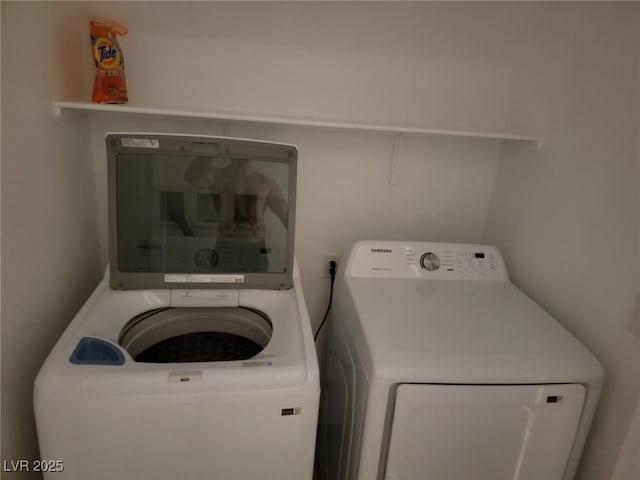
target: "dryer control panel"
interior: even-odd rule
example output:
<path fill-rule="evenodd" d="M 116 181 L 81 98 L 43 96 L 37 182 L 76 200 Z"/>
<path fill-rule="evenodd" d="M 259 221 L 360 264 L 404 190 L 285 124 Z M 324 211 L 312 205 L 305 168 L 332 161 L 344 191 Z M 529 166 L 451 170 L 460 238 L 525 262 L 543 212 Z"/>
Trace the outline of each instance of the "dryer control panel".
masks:
<path fill-rule="evenodd" d="M 501 254 L 497 248 L 489 245 L 436 243 L 432 242 L 362 241 L 355 244 L 350 254 L 345 273 L 347 277 L 414 278 L 435 279 L 508 281 L 508 275 Z"/>

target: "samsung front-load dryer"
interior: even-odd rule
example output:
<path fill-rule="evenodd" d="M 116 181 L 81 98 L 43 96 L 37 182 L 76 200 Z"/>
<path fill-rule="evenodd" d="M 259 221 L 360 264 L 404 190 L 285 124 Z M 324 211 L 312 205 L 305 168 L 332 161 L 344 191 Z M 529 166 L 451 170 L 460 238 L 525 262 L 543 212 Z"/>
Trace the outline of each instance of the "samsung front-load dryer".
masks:
<path fill-rule="evenodd" d="M 109 199 L 110 269 L 56 344 L 36 378 L 34 400 L 41 459 L 57 460 L 45 477 L 61 480 L 201 480 L 312 479 L 319 394 L 319 375 L 313 338 L 293 251 L 296 163 L 296 147 L 255 141 L 174 135 L 112 134 L 107 136 Z"/>
<path fill-rule="evenodd" d="M 491 246 L 412 242 L 359 242 L 352 249 L 337 278 L 332 330 L 327 360 L 326 384 L 323 391 L 320 437 L 322 470 L 330 480 L 570 480 L 574 474 L 600 392 L 603 376 L 601 365 L 572 335 L 510 282 L 500 252 Z"/>

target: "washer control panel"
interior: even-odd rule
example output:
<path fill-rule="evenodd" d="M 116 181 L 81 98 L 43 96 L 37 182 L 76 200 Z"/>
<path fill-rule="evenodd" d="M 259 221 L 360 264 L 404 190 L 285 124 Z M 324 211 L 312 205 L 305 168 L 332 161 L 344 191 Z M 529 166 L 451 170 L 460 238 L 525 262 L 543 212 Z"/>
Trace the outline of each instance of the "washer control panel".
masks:
<path fill-rule="evenodd" d="M 355 277 L 408 278 L 476 280 L 508 280 L 508 275 L 501 255 L 497 248 L 489 245 L 467 244 L 454 244 L 427 242 L 379 242 L 366 241 L 355 244 L 350 254 L 346 268 L 346 275 Z"/>

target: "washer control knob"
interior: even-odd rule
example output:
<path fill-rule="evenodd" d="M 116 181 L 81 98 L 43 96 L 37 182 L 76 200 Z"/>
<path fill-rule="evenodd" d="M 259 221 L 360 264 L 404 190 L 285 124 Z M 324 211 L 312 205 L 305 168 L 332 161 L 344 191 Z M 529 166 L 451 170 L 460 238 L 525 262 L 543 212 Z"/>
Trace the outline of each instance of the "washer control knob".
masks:
<path fill-rule="evenodd" d="M 440 265 L 440 260 L 436 254 L 429 252 L 422 254 L 420 261 L 420 266 L 424 269 L 428 271 L 435 271 L 439 269 Z"/>

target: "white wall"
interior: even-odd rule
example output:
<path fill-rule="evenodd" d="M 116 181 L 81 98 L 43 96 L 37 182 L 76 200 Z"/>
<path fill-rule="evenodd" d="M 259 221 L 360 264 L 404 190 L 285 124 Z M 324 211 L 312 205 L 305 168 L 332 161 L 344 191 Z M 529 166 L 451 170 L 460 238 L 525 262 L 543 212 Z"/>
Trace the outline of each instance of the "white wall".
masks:
<path fill-rule="evenodd" d="M 441 125 L 447 127 L 503 128 L 512 98 L 511 93 L 515 81 L 511 59 L 499 41 L 499 34 L 479 27 L 472 15 L 476 7 L 417 4 L 377 3 L 357 3 L 327 4 L 323 2 L 277 3 L 202 3 L 160 2 L 150 6 L 144 3 L 95 5 L 96 16 L 120 19 L 129 29 L 129 34 L 122 39 L 131 97 L 141 103 L 166 104 L 307 116 L 312 117 Z M 459 33 L 465 34 L 461 41 L 456 38 Z"/>
<path fill-rule="evenodd" d="M 2 203 L 2 436 L 2 460 L 36 459 L 37 451 L 31 398 L 34 377 L 57 338 L 96 284 L 100 274 L 95 210 L 88 200 L 94 197 L 94 182 L 89 155 L 88 129 L 80 122 L 57 121 L 52 116 L 51 101 L 73 87 L 72 83 L 63 84 L 62 69 L 72 76 L 75 67 L 67 59 L 86 53 L 86 46 L 75 43 L 75 36 L 82 30 L 81 21 L 73 11 L 60 12 L 51 7 L 44 8 L 36 4 L 17 4 L 2 2 Z M 19 478 L 29 479 L 29 474 L 19 474 Z M 5 474 L 6 479 L 17 475 Z"/>
<path fill-rule="evenodd" d="M 640 398 L 636 405 L 633 416 L 631 421 L 617 461 L 613 475 L 611 480 L 627 480 L 640 478 L 640 459 L 637 452 L 640 451 Z"/>
<path fill-rule="evenodd" d="M 211 108 L 328 119 L 425 125 L 482 130 L 501 130 L 507 126 L 514 84 L 518 81 L 510 53 L 500 46 L 498 34 L 479 30 L 460 7 L 422 4 L 214 3 L 182 4 L 170 1 L 149 6 L 142 4 L 94 5 L 95 17 L 118 18 L 130 31 L 120 42 L 124 51 L 130 98 L 137 103 L 178 105 L 195 109 Z M 296 252 L 314 325 L 319 323 L 328 293 L 327 281 L 321 277 L 323 253 L 342 253 L 352 241 L 364 238 L 425 238 L 476 242 L 482 235 L 500 145 L 498 141 L 433 138 L 407 138 L 402 147 L 401 185 L 388 185 L 389 161 L 393 143 L 392 136 L 283 128 L 232 126 L 232 135 L 294 143 L 300 147 Z M 222 130 L 216 122 L 139 117 L 130 115 L 112 116 L 95 113 L 90 120 L 103 258 L 106 262 L 106 177 L 103 137 L 108 130 L 150 130 L 217 134 Z M 450 42 L 451 32 L 469 32 L 488 48 L 482 49 L 474 42 Z"/>
<path fill-rule="evenodd" d="M 557 142 L 556 115 L 592 122 L 591 142 L 603 141 L 596 116 L 585 115 L 608 105 L 593 98 L 588 110 L 578 100 L 589 96 L 586 90 L 569 103 L 560 93 L 582 77 L 571 77 L 571 62 L 586 65 L 574 33 L 580 33 L 601 72 L 609 63 L 609 49 L 599 45 L 602 34 L 632 35 L 634 5 L 446 3 L 345 3 L 323 2 L 278 3 L 94 2 L 19 4 L 2 2 L 2 156 L 2 262 L 3 458 L 28 458 L 36 453 L 31 415 L 30 386 L 37 368 L 74 310 L 92 287 L 106 258 L 106 170 L 102 137 L 107 130 L 151 130 L 218 134 L 221 130 L 216 122 L 102 114 L 76 115 L 62 121 L 52 119 L 49 110 L 52 99 L 89 100 L 93 78 L 87 27 L 89 18 L 117 19 L 130 29 L 122 40 L 131 102 L 213 108 L 342 120 L 416 124 L 435 127 L 553 134 L 549 149 Z M 537 188 L 536 175 L 526 175 L 512 193 L 509 168 L 532 169 L 539 177 L 559 175 L 554 205 L 567 201 L 558 188 L 572 179 L 570 167 L 582 168 L 583 144 L 562 137 L 567 168 L 557 171 L 557 162 L 545 161 L 547 150 L 536 153 L 506 143 L 501 155 L 499 142 L 431 137 L 408 138 L 403 146 L 400 186 L 387 185 L 392 137 L 305 129 L 232 126 L 232 135 L 293 142 L 300 147 L 296 247 L 306 295 L 314 325 L 323 313 L 329 283 L 320 276 L 323 253 L 340 253 L 352 241 L 364 238 L 414 238 L 467 242 L 481 241 L 491 203 L 487 238 L 503 244 L 513 263 L 514 278 L 533 290 L 549 280 L 513 253 L 513 237 L 531 233 L 511 210 L 516 204 L 526 211 L 526 200 Z M 610 76 L 596 78 L 605 91 L 620 89 L 619 78 L 628 82 L 629 68 L 622 60 L 636 53 L 637 43 L 621 41 Z M 591 448 L 584 479 L 606 480 L 616 458 L 614 450 Z M 598 346 L 590 327 L 605 321 L 568 311 L 560 316 L 591 347 Z M 621 395 L 611 397 L 603 417 L 614 421 L 616 435 L 631 413 Z M 621 181 L 619 205 L 634 201 L 622 164 L 620 174 L 607 180 Z M 612 374 L 627 375 L 629 368 L 615 362 Z M 498 159 L 501 163 L 496 193 L 491 199 Z M 42 301 L 34 301 L 26 287 L 42 292 Z M 599 164 L 592 163 L 588 179 L 600 173 Z M 39 335 L 26 347 L 22 340 L 35 331 Z M 41 47 L 54 41 L 57 57 Z M 583 289 L 574 289 L 567 298 L 581 299 Z M 24 200 L 25 192 L 36 192 L 30 200 Z M 8 205 L 23 205 L 22 210 L 10 210 Z M 623 89 L 619 99 L 634 93 Z M 63 271 L 63 282 L 52 281 Z M 601 431 L 595 445 L 608 434 Z M 564 233 L 561 221 L 553 227 Z M 624 407 L 616 414 L 618 398 Z"/>
<path fill-rule="evenodd" d="M 504 150 L 500 160 L 485 238 L 502 249 L 514 280 L 590 348 L 603 364 L 606 376 L 604 391 L 580 472 L 581 479 L 609 479 L 640 391 L 640 340 L 626 328 L 632 319 L 635 296 L 640 290 L 640 187 L 638 175 L 640 167 L 640 5 L 596 4 L 572 5 L 557 12 L 555 22 L 533 24 L 546 33 L 537 42 L 541 50 L 557 52 L 548 59 L 541 58 L 530 66 L 555 78 L 538 91 L 546 101 L 545 147 L 536 153 L 509 148 Z"/>
<path fill-rule="evenodd" d="M 407 138 L 402 147 L 401 184 L 396 186 L 389 185 L 388 179 L 392 142 L 391 136 L 317 131 L 305 129 L 233 126 L 230 133 L 234 136 L 281 141 L 295 144 L 299 147 L 296 225 L 296 256 L 299 262 L 305 295 L 314 326 L 320 324 L 328 294 L 328 280 L 322 278 L 323 258 L 324 253 L 341 253 L 354 241 L 365 238 L 403 239 L 408 238 L 456 239 L 472 242 L 481 238 L 489 202 L 498 154 L 498 144 L 494 141 Z M 142 120 L 137 116 L 93 114 L 90 122 L 96 180 L 102 263 L 107 263 L 107 247 L 106 161 L 104 149 L 104 132 L 118 130 L 139 130 L 141 125 L 153 131 L 186 132 L 201 134 L 220 134 L 220 126 L 213 122 L 156 118 Z"/>

